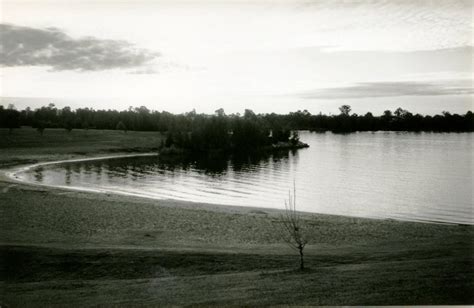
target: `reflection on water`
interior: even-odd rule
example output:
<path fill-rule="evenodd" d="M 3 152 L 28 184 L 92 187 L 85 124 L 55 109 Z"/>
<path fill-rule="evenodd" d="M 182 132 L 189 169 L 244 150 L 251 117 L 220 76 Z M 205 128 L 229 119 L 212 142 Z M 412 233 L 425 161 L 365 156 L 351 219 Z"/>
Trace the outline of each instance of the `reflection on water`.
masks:
<path fill-rule="evenodd" d="M 295 180 L 297 185 L 297 195 L 298 209 L 321 213 L 417 220 L 449 221 L 463 223 L 472 223 L 472 143 L 474 134 L 396 133 L 389 132 L 361 133 L 342 135 L 303 132 L 299 135 L 303 141 L 310 144 L 310 148 L 293 152 L 287 151 L 272 154 L 246 155 L 227 157 L 223 155 L 175 157 L 159 157 L 155 156 L 111 159 L 70 163 L 39 167 L 22 175 L 28 180 L 50 185 L 71 186 L 131 193 L 161 199 L 169 198 L 189 201 L 248 206 L 283 208 L 285 199 Z"/>

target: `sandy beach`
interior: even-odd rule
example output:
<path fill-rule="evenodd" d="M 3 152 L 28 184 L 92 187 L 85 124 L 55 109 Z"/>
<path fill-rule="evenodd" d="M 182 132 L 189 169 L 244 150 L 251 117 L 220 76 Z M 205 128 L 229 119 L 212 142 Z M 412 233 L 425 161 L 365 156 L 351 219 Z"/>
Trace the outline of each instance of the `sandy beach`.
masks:
<path fill-rule="evenodd" d="M 298 255 L 286 245 L 279 234 L 281 211 L 151 199 L 107 193 L 84 192 L 20 183 L 9 178 L 5 173 L 20 162 L 34 163 L 51 160 L 104 156 L 104 149 L 79 154 L 69 151 L 58 154 L 52 146 L 40 146 L 38 154 L 17 154 L 23 151 L 18 145 L 8 145 L 1 154 L 4 167 L 0 181 L 1 291 L 0 304 L 14 306 L 55 304 L 73 306 L 117 304 L 156 305 L 160 304 L 199 305 L 219 304 L 258 305 L 293 305 L 440 304 L 468 304 L 474 301 L 472 290 L 474 286 L 472 252 L 474 236 L 473 226 L 405 222 L 312 214 L 302 214 L 309 241 L 306 253 L 307 272 L 298 272 Z M 114 155 L 131 153 L 114 150 Z"/>

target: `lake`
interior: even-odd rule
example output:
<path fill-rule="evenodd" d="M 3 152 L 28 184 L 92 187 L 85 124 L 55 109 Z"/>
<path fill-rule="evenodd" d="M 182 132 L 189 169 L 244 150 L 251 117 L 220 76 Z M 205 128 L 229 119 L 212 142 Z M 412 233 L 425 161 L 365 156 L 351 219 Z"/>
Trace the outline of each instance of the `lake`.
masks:
<path fill-rule="evenodd" d="M 270 208 L 284 208 L 284 202 L 295 182 L 298 210 L 319 213 L 379 218 L 388 218 L 405 220 L 447 222 L 473 224 L 473 133 L 429 133 L 365 132 L 344 134 L 300 132 L 300 139 L 309 144 L 310 148 L 273 154 L 248 157 L 201 157 L 175 158 L 154 156 L 121 158 L 65 163 L 41 166 L 19 175 L 25 180 L 48 185 L 77 187 L 96 190 L 117 192 L 144 196 L 159 199 L 172 199 L 197 202 Z"/>

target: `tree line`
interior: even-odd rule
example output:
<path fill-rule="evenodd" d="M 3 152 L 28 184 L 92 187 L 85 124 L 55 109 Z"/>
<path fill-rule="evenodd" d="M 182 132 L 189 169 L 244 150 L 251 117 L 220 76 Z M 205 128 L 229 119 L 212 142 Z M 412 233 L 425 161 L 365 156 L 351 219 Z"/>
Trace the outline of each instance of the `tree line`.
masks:
<path fill-rule="evenodd" d="M 278 127 L 270 128 L 263 120 L 252 113 L 248 112 L 242 117 L 237 117 L 230 119 L 221 111 L 216 116 L 206 117 L 196 117 L 190 125 L 190 128 L 184 130 L 180 129 L 167 131 L 165 140 L 160 146 L 161 149 L 168 149 L 172 151 L 202 152 L 216 151 L 229 152 L 242 152 L 246 153 L 265 148 L 270 149 L 294 149 L 308 146 L 299 141 L 297 130 L 290 131 L 288 128 Z"/>
<path fill-rule="evenodd" d="M 79 108 L 74 110 L 69 107 L 59 109 L 53 103 L 34 110 L 30 108 L 22 110 L 16 110 L 14 106 L 10 105 L 6 108 L 0 104 L 0 126 L 12 130 L 21 126 L 31 126 L 37 129 L 41 133 L 48 128 L 63 128 L 69 131 L 73 129 L 110 129 L 142 131 L 179 132 L 218 133 L 217 127 L 226 130 L 238 128 L 242 135 L 235 135 L 234 140 L 250 136 L 245 131 L 259 131 L 263 134 L 268 131 L 287 133 L 292 130 L 330 131 L 335 132 L 374 131 L 423 131 L 446 132 L 472 132 L 474 128 L 473 112 L 469 111 L 465 114 L 452 114 L 448 112 L 433 116 L 427 115 L 413 114 L 405 109 L 399 108 L 393 111 L 387 110 L 380 116 L 376 116 L 369 112 L 363 115 L 351 113 L 351 106 L 344 105 L 339 108 L 340 113 L 336 115 L 312 114 L 306 110 L 280 114 L 271 113 L 261 114 L 255 114 L 252 110 L 246 109 L 243 114 L 236 113 L 226 114 L 223 109 L 219 109 L 212 115 L 198 113 L 194 110 L 180 114 L 174 114 L 164 111 L 160 112 L 150 110 L 144 106 L 121 111 L 113 110 L 97 110 L 89 108 Z M 261 138 L 257 132 L 255 139 Z M 246 142 L 259 142 L 255 140 Z"/>

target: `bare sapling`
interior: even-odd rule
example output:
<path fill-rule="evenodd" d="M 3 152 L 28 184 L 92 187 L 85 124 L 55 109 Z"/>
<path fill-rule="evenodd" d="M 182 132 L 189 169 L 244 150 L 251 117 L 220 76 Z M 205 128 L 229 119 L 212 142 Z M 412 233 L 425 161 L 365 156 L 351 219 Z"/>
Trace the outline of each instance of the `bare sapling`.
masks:
<path fill-rule="evenodd" d="M 304 264 L 304 249 L 307 243 L 303 230 L 302 225 L 302 221 L 296 207 L 296 188 L 294 183 L 293 191 L 292 195 L 290 190 L 288 196 L 289 196 L 288 200 L 285 200 L 285 212 L 281 218 L 284 227 L 283 238 L 288 245 L 293 249 L 298 250 L 300 257 L 300 269 L 303 270 L 305 269 Z"/>

